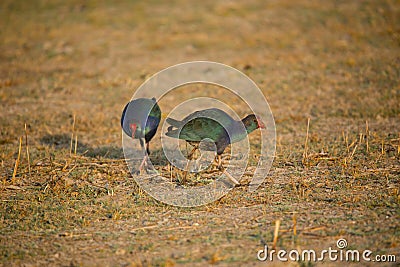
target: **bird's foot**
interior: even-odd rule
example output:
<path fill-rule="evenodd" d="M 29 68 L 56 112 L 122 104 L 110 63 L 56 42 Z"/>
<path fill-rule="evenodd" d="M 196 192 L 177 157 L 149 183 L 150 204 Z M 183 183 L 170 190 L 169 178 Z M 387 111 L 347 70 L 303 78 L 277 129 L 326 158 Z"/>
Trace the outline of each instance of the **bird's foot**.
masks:
<path fill-rule="evenodd" d="M 146 155 L 140 165 L 138 169 L 135 173 L 137 175 L 141 175 L 144 171 L 148 174 L 153 174 L 158 172 L 153 168 L 155 167 L 150 168 L 148 162 L 147 163 L 148 156 Z"/>
<path fill-rule="evenodd" d="M 159 172 L 156 169 L 152 168 L 144 167 L 144 168 L 136 170 L 134 173 L 136 174 L 134 175 L 142 175 L 143 173 L 150 174 L 156 174 Z"/>
<path fill-rule="evenodd" d="M 158 172 L 154 167 L 152 168 L 146 167 L 145 170 L 147 174 L 157 174 Z"/>
<path fill-rule="evenodd" d="M 147 161 L 148 157 L 147 154 L 143 159 L 139 167 L 139 170 L 141 170 L 144 168 L 142 167 L 147 167 L 148 165 Z"/>

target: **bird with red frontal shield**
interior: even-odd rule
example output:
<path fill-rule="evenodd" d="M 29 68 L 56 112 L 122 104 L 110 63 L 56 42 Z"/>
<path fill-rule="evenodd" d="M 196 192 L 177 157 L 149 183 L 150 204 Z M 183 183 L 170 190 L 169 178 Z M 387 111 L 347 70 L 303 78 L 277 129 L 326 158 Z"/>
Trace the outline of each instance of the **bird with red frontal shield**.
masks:
<path fill-rule="evenodd" d="M 218 159 L 218 167 L 221 168 L 222 166 L 221 156 L 228 145 L 240 141 L 253 131 L 259 128 L 265 129 L 265 125 L 257 115 L 251 114 L 241 120 L 237 121 L 230 116 L 225 112 L 216 108 L 211 108 L 194 112 L 180 121 L 172 118 L 167 118 L 166 121 L 172 126 L 168 126 L 168 130 L 165 134 L 170 137 L 181 139 L 186 141 L 195 147 L 188 155 L 189 160 L 191 160 L 193 153 L 197 149 L 200 142 L 205 139 L 211 139 L 215 146 Z M 234 179 L 233 179 L 236 184 L 238 182 Z M 205 149 L 208 150 L 206 145 Z"/>
<path fill-rule="evenodd" d="M 161 119 L 161 111 L 159 106 L 155 98 L 150 99 L 146 98 L 139 98 L 131 101 L 126 105 L 122 113 L 121 120 L 121 126 L 124 132 L 133 139 L 139 139 L 142 149 L 146 148 L 146 153 L 144 158 L 139 168 L 139 172 L 142 171 L 143 167 L 147 165 L 147 160 L 150 153 L 149 147 L 149 143 L 156 133 L 158 127 Z"/>

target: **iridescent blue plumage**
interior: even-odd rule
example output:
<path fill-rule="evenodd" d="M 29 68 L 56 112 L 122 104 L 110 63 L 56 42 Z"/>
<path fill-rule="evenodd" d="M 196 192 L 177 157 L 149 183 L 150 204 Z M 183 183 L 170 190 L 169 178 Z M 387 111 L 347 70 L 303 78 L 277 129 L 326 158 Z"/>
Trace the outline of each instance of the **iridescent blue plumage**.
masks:
<path fill-rule="evenodd" d="M 157 103 L 155 98 L 150 99 L 146 98 L 139 98 L 131 101 L 126 105 L 122 113 L 121 120 L 121 126 L 126 134 L 134 139 L 139 139 L 142 149 L 146 143 L 146 150 L 147 154 L 150 154 L 149 147 L 149 143 L 156 133 L 159 124 L 161 119 L 161 112 L 160 108 Z M 146 164 L 146 156 L 143 162 L 140 167 L 141 168 L 143 164 Z"/>

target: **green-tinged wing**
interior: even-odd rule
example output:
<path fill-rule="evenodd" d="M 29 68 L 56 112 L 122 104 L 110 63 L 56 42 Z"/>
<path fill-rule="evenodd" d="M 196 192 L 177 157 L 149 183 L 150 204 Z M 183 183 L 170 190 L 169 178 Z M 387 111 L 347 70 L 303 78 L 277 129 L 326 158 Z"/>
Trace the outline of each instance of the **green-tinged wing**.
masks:
<path fill-rule="evenodd" d="M 225 132 L 224 129 L 217 121 L 206 118 L 197 118 L 190 121 L 182 127 L 179 133 L 179 129 L 168 131 L 165 135 L 172 137 L 177 138 L 188 141 L 193 141 L 198 142 L 206 138 L 213 139 L 211 140 L 215 141 Z"/>

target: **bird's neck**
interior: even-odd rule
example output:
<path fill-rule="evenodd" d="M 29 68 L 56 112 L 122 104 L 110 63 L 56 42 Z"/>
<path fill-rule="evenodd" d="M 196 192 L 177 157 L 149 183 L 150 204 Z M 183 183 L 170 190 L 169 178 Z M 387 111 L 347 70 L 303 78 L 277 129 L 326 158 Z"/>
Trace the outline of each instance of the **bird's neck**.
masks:
<path fill-rule="evenodd" d="M 231 144 L 232 143 L 240 141 L 246 137 L 247 135 L 248 134 L 255 130 L 255 128 L 253 127 L 245 127 L 245 123 L 244 125 L 243 121 L 237 121 L 237 122 L 234 127 L 230 132 L 231 136 L 230 135 L 231 140 Z"/>

